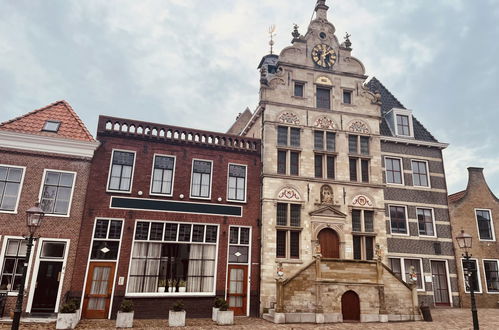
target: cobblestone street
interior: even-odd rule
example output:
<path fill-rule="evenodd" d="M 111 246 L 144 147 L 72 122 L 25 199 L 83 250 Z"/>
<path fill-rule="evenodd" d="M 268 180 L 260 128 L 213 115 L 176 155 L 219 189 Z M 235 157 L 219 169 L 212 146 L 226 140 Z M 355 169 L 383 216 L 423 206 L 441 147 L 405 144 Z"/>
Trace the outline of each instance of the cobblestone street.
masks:
<path fill-rule="evenodd" d="M 216 326 L 210 319 L 187 319 L 187 326 L 183 329 L 260 329 L 292 329 L 296 330 L 305 329 L 431 329 L 435 330 L 446 329 L 472 329 L 471 312 L 467 309 L 439 309 L 437 310 L 432 310 L 433 322 L 417 322 L 379 323 L 349 323 L 322 325 L 308 324 L 293 324 L 279 325 L 270 323 L 262 319 L 256 318 L 236 318 L 235 325 L 223 327 Z M 479 309 L 480 329 L 499 329 L 499 309 Z M 83 320 L 76 329 L 115 329 L 115 320 Z M 134 323 L 134 329 L 163 329 L 167 328 L 167 320 L 136 320 Z M 29 324 L 23 323 L 20 329 L 38 329 L 42 330 L 55 328 L 54 323 L 48 324 Z M 10 329 L 10 324 L 1 324 L 0 329 Z"/>

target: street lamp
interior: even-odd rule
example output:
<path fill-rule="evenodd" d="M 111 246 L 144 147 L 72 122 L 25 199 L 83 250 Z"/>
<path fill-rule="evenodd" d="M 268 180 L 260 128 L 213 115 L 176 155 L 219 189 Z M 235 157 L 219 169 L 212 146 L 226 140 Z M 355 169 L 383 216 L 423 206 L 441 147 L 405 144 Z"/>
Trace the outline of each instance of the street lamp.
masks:
<path fill-rule="evenodd" d="M 34 235 L 37 229 L 41 224 L 44 214 L 43 210 L 39 207 L 39 203 L 37 202 L 34 207 L 29 208 L 26 212 L 26 224 L 28 228 L 29 232 L 29 236 L 24 238 L 27 240 L 27 244 L 26 257 L 24 262 L 21 280 L 18 290 L 18 294 L 15 308 L 13 321 L 11 329 L 14 330 L 18 330 L 19 328 L 22 311 L 23 300 L 25 283 L 26 282 L 27 270 L 30 257 L 31 251 L 33 245 L 33 241 L 37 239 Z"/>
<path fill-rule="evenodd" d="M 477 312 L 475 298 L 474 289 L 474 284 L 473 277 L 474 267 L 471 267 L 470 259 L 472 255 L 467 252 L 472 246 L 472 236 L 464 232 L 462 229 L 461 232 L 456 238 L 459 247 L 464 250 L 464 254 L 462 254 L 466 261 L 466 268 L 465 275 L 468 279 L 471 301 L 471 307 L 473 322 L 473 330 L 479 330 L 479 325 Z"/>

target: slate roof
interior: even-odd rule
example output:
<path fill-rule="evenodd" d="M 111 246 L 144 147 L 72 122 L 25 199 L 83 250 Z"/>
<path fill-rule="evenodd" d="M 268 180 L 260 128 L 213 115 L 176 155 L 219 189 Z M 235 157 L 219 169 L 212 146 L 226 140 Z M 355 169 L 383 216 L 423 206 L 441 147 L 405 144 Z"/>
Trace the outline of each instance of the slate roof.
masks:
<path fill-rule="evenodd" d="M 466 195 L 467 190 L 464 190 L 457 192 L 448 196 L 448 199 L 449 203 L 452 203 L 456 202 L 461 199 Z"/>
<path fill-rule="evenodd" d="M 397 108 L 406 109 L 400 101 L 378 80 L 374 76 L 366 85 L 370 90 L 372 92 L 379 92 L 381 95 L 381 110 L 383 118 L 380 124 L 380 134 L 384 136 L 394 136 L 391 131 L 385 119 L 384 115 L 393 108 Z M 413 116 L 414 139 L 423 141 L 432 142 L 438 142 L 432 134 Z"/>
<path fill-rule="evenodd" d="M 22 116 L 0 123 L 0 130 L 5 130 L 23 133 L 63 138 L 90 142 L 94 142 L 95 140 L 82 121 L 67 101 L 60 100 L 39 109 L 30 112 Z M 42 128 L 47 120 L 53 120 L 60 121 L 61 123 L 57 132 L 51 132 L 43 131 Z"/>

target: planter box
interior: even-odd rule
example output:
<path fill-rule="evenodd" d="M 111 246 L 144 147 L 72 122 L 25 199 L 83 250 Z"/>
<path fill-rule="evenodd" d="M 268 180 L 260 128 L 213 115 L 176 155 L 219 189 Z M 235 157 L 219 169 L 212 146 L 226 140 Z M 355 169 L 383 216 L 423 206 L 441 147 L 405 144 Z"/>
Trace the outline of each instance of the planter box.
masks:
<path fill-rule="evenodd" d="M 217 314 L 219 310 L 219 308 L 213 307 L 212 308 L 212 321 L 215 321 L 216 323 L 217 319 Z"/>
<path fill-rule="evenodd" d="M 158 287 L 158 292 L 163 293 L 165 292 L 165 287 Z"/>
<path fill-rule="evenodd" d="M 174 311 L 170 310 L 169 313 L 168 324 L 170 327 L 174 327 L 185 326 L 186 311 Z"/>
<path fill-rule="evenodd" d="M 178 290 L 178 292 L 186 292 L 186 287 L 179 287 Z"/>
<path fill-rule="evenodd" d="M 78 316 L 76 312 L 74 313 L 58 313 L 57 317 L 56 328 L 57 329 L 74 329 L 78 323 Z"/>
<path fill-rule="evenodd" d="M 119 328 L 132 328 L 133 324 L 134 312 L 122 312 L 118 311 L 117 316 L 116 323 L 116 327 Z"/>
<path fill-rule="evenodd" d="M 224 311 L 220 311 L 220 309 L 217 313 L 217 324 L 220 325 L 233 325 L 234 321 L 234 313 L 232 310 Z"/>

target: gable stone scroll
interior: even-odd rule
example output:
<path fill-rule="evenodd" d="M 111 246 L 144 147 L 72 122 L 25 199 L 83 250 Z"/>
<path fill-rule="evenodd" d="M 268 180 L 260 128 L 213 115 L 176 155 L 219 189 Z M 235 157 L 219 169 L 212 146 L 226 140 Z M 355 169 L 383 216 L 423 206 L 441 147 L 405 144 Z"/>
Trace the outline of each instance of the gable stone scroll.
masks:
<path fill-rule="evenodd" d="M 368 197 L 364 195 L 358 195 L 354 197 L 352 201 L 352 206 L 369 207 L 373 207 L 373 204 L 369 197 Z"/>
<path fill-rule="evenodd" d="M 331 119 L 326 116 L 321 116 L 317 118 L 314 123 L 314 127 L 320 128 L 323 129 L 336 129 L 337 127 L 337 126 L 332 119 Z"/>
<path fill-rule="evenodd" d="M 300 120 L 299 120 L 298 116 L 291 112 L 283 112 L 278 116 L 277 121 L 279 122 L 287 124 L 298 125 L 300 124 Z"/>
<path fill-rule="evenodd" d="M 370 129 L 368 125 L 364 122 L 360 120 L 354 120 L 348 124 L 348 131 L 359 133 L 368 134 L 370 133 Z"/>
<path fill-rule="evenodd" d="M 302 199 L 300 193 L 295 189 L 291 187 L 285 187 L 281 189 L 277 195 L 277 199 L 281 200 L 292 201 L 301 201 Z"/>

